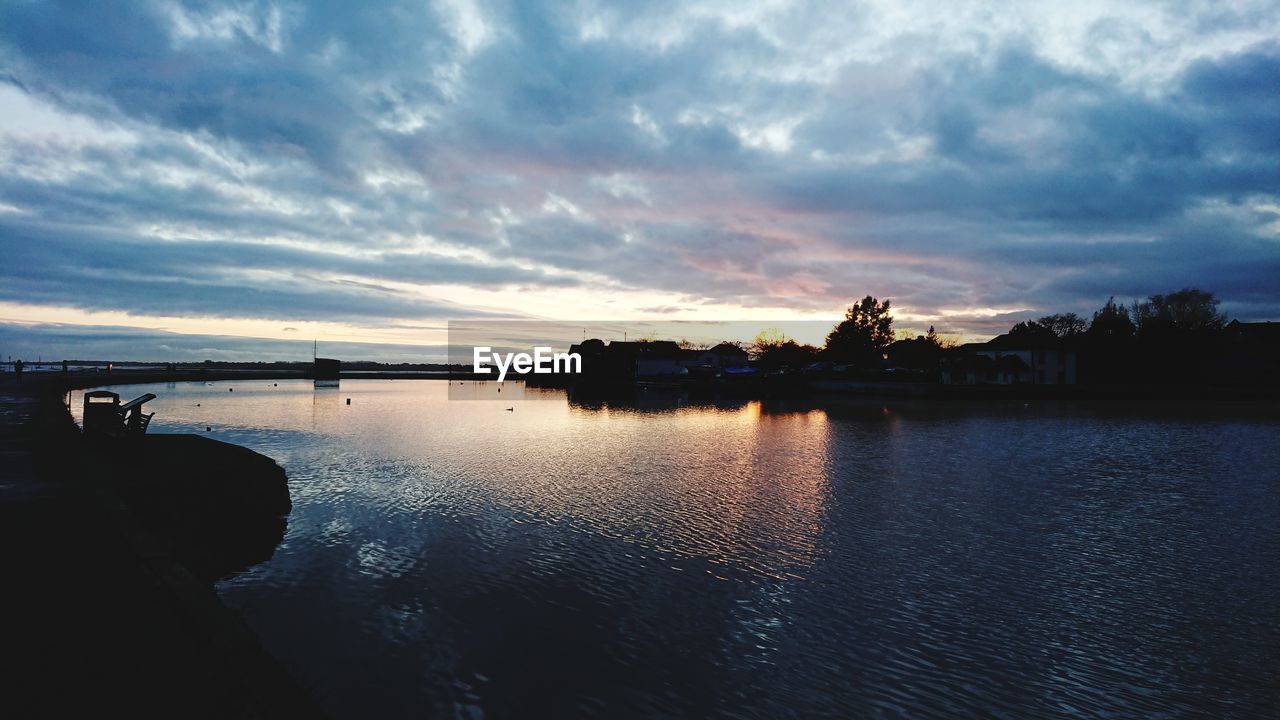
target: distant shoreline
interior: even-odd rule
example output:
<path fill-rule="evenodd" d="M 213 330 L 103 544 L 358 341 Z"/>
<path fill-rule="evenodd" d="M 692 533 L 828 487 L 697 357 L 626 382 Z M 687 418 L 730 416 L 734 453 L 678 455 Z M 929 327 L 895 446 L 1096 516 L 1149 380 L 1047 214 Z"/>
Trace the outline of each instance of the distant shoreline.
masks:
<path fill-rule="evenodd" d="M 968 386 L 934 383 L 817 379 L 785 396 L 810 400 L 862 398 L 892 398 L 951 404 L 969 402 L 1015 401 L 1085 401 L 1103 404 L 1144 403 L 1157 407 L 1182 404 L 1200 406 L 1225 404 L 1273 410 L 1280 415 L 1280 388 L 1262 386 L 1198 385 L 1174 386 L 1148 385 L 1046 385 Z M 35 373 L 29 379 L 46 382 L 59 378 L 66 390 L 122 385 L 176 382 L 210 382 L 254 380 L 306 380 L 311 378 L 307 372 L 288 370 L 204 369 L 182 369 L 171 371 L 117 369 L 112 372 Z M 340 378 L 345 381 L 372 380 L 412 380 L 497 382 L 490 376 L 439 371 L 344 371 Z M 671 389 L 701 392 L 706 389 L 693 386 L 686 387 L 672 383 Z M 750 391 L 746 397 L 778 399 L 778 394 L 766 395 Z M 605 388 L 624 391 L 634 388 L 634 383 Z M 507 382 L 525 382 L 525 377 L 517 377 Z"/>
<path fill-rule="evenodd" d="M 244 380 L 308 380 L 312 378 L 309 371 L 283 370 L 227 369 L 181 369 L 173 371 L 161 370 L 135 370 L 124 368 L 106 372 L 73 371 L 64 375 L 59 371 L 47 371 L 29 374 L 29 378 L 34 381 L 45 381 L 60 378 L 69 390 L 112 385 L 172 382 L 198 382 Z M 482 376 L 474 377 L 467 373 L 450 373 L 446 371 L 355 371 L 343 371 L 340 378 L 346 380 L 369 379 L 417 379 L 421 380 L 486 379 Z"/>

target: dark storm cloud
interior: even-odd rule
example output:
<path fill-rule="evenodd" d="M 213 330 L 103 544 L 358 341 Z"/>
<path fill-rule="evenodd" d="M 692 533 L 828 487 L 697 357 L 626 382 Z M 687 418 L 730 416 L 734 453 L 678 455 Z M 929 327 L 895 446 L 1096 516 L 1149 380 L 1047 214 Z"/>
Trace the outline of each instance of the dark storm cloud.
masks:
<path fill-rule="evenodd" d="M 18 77 L 27 88 L 76 102 L 74 95 L 83 94 L 107 100 L 123 114 L 178 130 L 200 131 L 241 142 L 257 150 L 305 157 L 330 170 L 344 169 L 346 142 L 394 104 L 394 97 L 440 98 L 432 83 L 419 79 L 406 86 L 389 85 L 360 92 L 358 86 L 399 65 L 424 64 L 445 56 L 449 42 L 436 17 L 421 12 L 418 3 L 381 4 L 309 3 L 306 13 L 291 14 L 286 28 L 280 9 L 270 3 L 130 3 L 122 5 L 51 2 L 15 4 L 8 9 L 5 35 L 18 56 Z M 328 67 L 315 57 L 325 53 L 332 41 L 344 64 Z M 287 32 L 290 48 L 286 54 L 274 47 Z"/>
<path fill-rule="evenodd" d="M 798 209 L 833 212 L 914 213 L 932 212 L 1003 219 L 1047 220 L 1059 224 L 1112 228 L 1178 215 L 1199 197 L 1280 191 L 1275 134 L 1267 135 L 1271 149 L 1250 135 L 1265 122 L 1250 119 L 1256 115 L 1275 122 L 1280 102 L 1260 95 L 1258 86 L 1280 83 L 1277 55 L 1262 63 L 1257 50 L 1216 63 L 1213 72 L 1229 75 L 1236 88 L 1225 88 L 1211 80 L 1188 79 L 1174 96 L 1152 101 L 1085 78 L 1035 67 L 1043 63 L 1021 51 L 1007 53 L 989 67 L 958 65 L 916 91 L 929 112 L 904 124 L 929 141 L 938 154 L 928 160 L 830 168 L 799 168 L 763 178 Z M 1256 155 L 1225 159 L 1219 153 L 1234 151 L 1242 141 L 1254 145 Z M 842 148 L 819 137 L 814 145 L 835 153 Z M 1188 73 L 1198 75 L 1207 73 L 1197 64 Z M 1239 127 L 1223 126 L 1226 118 L 1235 119 Z"/>
<path fill-rule="evenodd" d="M 1280 48 L 1268 31 L 1273 3 L 1224 10 L 1211 4 L 1133 5 L 1093 19 L 1074 37 L 1047 8 L 1044 18 L 966 5 L 925 38 L 910 7 L 861 7 L 806 2 L 775 10 L 750 3 L 677 3 L 611 8 L 585 3 L 156 3 L 125 4 L 10 3 L 0 13 L 0 90 L 81 119 L 79 130 L 0 125 L 0 245 L 5 253 L 0 300 L 148 313 L 397 322 L 466 311 L 407 291 L 406 286 L 458 285 L 481 289 L 651 291 L 664 297 L 637 308 L 717 303 L 823 312 L 872 291 L 919 315 L 955 318 L 985 331 L 1020 314 L 1093 308 L 1112 294 L 1127 298 L 1195 284 L 1217 292 L 1242 318 L 1274 316 L 1280 301 L 1275 275 L 1280 247 Z M 1004 17 L 989 28 L 972 18 Z"/>
<path fill-rule="evenodd" d="M 162 247 L 125 237 L 107 235 L 77 227 L 24 227 L 19 224 L 0 222 L 7 262 L 0 271 L 0 300 L 43 303 L 146 314 L 346 320 L 370 322 L 370 318 L 406 318 L 455 315 L 464 310 L 454 305 L 422 301 L 376 283 L 377 279 L 405 282 L 440 282 L 465 277 L 472 281 L 497 285 L 547 281 L 538 274 L 448 260 L 421 261 L 416 255 L 391 252 L 370 259 L 343 257 L 279 246 L 230 241 L 214 242 L 171 242 Z M 244 270 L 274 271 L 290 279 L 266 281 L 242 274 Z M 337 272 L 358 274 L 373 281 L 359 284 L 326 275 Z"/>

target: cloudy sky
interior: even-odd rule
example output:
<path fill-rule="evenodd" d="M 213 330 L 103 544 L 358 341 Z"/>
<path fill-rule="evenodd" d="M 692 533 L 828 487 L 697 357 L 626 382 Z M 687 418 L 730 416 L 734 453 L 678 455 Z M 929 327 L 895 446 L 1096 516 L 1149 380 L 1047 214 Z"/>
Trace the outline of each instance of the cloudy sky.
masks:
<path fill-rule="evenodd" d="M 1022 318 L 1054 311 L 1090 313 L 1112 295 L 1123 301 L 1194 284 L 1217 293 L 1229 314 L 1248 320 L 1280 317 L 1280 2 L 1039 3 L 875 2 L 428 2 L 57 3 L 7 0 L 0 13 L 0 354 L 305 358 L 314 336 L 369 356 L 405 357 L 453 318 L 513 315 L 553 318 L 833 318 L 864 293 L 894 299 L 899 325 L 989 337 Z"/>

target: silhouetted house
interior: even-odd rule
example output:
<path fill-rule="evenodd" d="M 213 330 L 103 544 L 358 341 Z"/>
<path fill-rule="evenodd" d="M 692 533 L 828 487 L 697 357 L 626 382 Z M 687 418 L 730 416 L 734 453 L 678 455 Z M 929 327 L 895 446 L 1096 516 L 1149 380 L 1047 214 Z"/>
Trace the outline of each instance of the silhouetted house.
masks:
<path fill-rule="evenodd" d="M 747 352 L 729 342 L 704 350 L 683 349 L 674 341 L 615 341 L 607 344 L 597 339 L 590 339 L 570 346 L 569 351 L 582 357 L 582 375 L 572 380 L 607 384 L 640 380 L 672 380 L 692 377 L 702 370 L 709 377 L 729 368 L 745 368 L 749 365 Z"/>
<path fill-rule="evenodd" d="M 606 349 L 608 371 L 611 379 L 619 380 L 632 379 L 658 379 L 679 377 L 685 368 L 686 357 L 684 351 L 674 341 L 642 341 L 622 342 L 616 341 L 610 343 Z"/>
<path fill-rule="evenodd" d="M 593 338 L 579 343 L 572 344 L 569 348 L 568 353 L 580 355 L 582 361 L 582 374 L 589 374 L 602 368 L 607 351 L 605 343 L 601 340 Z"/>
<path fill-rule="evenodd" d="M 942 362 L 942 380 L 944 384 L 971 385 L 995 383 L 997 379 L 994 359 L 986 354 L 965 351 L 968 346 L 962 346 L 952 351 Z"/>
<path fill-rule="evenodd" d="M 1233 320 L 1223 328 L 1223 336 L 1230 341 L 1243 343 L 1268 349 L 1273 353 L 1280 352 L 1280 322 L 1267 321 L 1247 323 L 1237 320 Z"/>
<path fill-rule="evenodd" d="M 947 384 L 995 384 L 1002 385 L 1025 384 L 1048 385 L 1077 384 L 1077 351 L 1065 342 L 1053 336 L 1003 334 L 985 343 L 970 343 L 953 350 L 943 362 L 942 380 Z"/>
<path fill-rule="evenodd" d="M 997 384 L 1022 384 L 1034 382 L 1034 372 L 1032 368 L 1023 358 L 1020 354 L 999 354 L 995 356 L 994 364 Z"/>
<path fill-rule="evenodd" d="M 733 343 L 723 342 L 707 350 L 694 350 L 688 351 L 688 355 L 694 360 L 694 365 L 701 367 L 706 367 L 718 369 L 734 367 L 747 367 L 749 363 L 748 352 Z"/>
<path fill-rule="evenodd" d="M 568 350 L 568 354 L 577 354 L 581 359 L 580 371 L 576 373 L 562 372 L 550 377 L 546 376 L 525 380 L 536 384 L 566 387 L 571 383 L 583 381 L 592 382 L 603 378 L 607 370 L 606 344 L 600 339 L 587 339 L 580 343 L 571 344 Z"/>
<path fill-rule="evenodd" d="M 1262 322 L 1244 323 L 1234 319 L 1222 329 L 1214 363 L 1214 371 L 1218 379 L 1233 383 L 1280 383 L 1280 322 Z"/>
<path fill-rule="evenodd" d="M 591 338 L 593 339 L 586 339 L 581 343 L 571 344 L 569 353 L 580 353 L 584 358 L 588 355 L 595 355 L 602 354 L 606 347 L 605 343 L 599 339 Z"/>

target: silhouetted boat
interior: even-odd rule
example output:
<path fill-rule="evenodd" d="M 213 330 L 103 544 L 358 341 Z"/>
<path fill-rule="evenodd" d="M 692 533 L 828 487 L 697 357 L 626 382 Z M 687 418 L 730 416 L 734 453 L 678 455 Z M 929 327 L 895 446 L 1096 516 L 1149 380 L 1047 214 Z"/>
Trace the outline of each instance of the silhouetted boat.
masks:
<path fill-rule="evenodd" d="M 341 366 L 341 362 L 336 359 L 316 357 L 314 361 L 312 373 L 313 381 L 315 386 L 326 386 L 335 387 L 339 385 Z"/>

